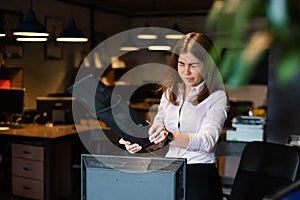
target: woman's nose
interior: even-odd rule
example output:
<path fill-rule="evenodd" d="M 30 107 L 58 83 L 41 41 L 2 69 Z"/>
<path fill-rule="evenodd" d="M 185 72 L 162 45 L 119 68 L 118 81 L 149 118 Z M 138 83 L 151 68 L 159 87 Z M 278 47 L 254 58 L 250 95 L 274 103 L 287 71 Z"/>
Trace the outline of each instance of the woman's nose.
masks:
<path fill-rule="evenodd" d="M 191 72 L 190 70 L 190 66 L 188 64 L 184 69 L 184 73 L 186 74 L 190 74 Z"/>

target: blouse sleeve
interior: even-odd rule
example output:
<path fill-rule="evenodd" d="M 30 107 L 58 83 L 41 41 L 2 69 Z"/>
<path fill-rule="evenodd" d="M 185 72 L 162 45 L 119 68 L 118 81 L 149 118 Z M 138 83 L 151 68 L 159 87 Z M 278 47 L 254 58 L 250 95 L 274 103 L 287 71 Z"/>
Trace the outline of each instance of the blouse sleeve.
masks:
<path fill-rule="evenodd" d="M 158 126 L 158 125 L 162 127 L 164 127 L 165 110 L 166 105 L 167 107 L 168 101 L 166 97 L 164 92 L 160 100 L 160 105 L 159 103 L 157 114 L 156 114 L 152 123 L 152 126 Z"/>
<path fill-rule="evenodd" d="M 223 128 L 224 123 L 227 117 L 227 113 L 229 110 L 229 103 L 228 98 L 225 91 L 219 91 L 212 94 L 211 100 L 213 102 L 207 111 L 206 115 L 203 120 L 202 125 L 200 129 L 197 133 L 188 133 L 190 140 L 189 144 L 187 148 L 188 151 L 200 151 L 211 152 L 218 140 Z"/>

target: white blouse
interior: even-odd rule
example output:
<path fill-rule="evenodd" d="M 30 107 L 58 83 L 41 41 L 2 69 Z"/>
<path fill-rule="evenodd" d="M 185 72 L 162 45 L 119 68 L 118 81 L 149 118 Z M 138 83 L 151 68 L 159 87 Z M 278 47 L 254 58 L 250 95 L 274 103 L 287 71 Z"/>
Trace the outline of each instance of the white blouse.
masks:
<path fill-rule="evenodd" d="M 185 149 L 170 145 L 166 157 L 186 158 L 188 164 L 195 163 L 212 163 L 216 162 L 215 154 L 216 148 L 216 144 L 222 131 L 223 125 L 227 117 L 227 113 L 229 109 L 229 102 L 225 90 L 218 90 L 209 95 L 206 99 L 197 105 L 194 105 L 189 101 L 203 88 L 204 82 L 196 87 L 190 90 L 185 101 L 183 97 L 183 91 L 180 92 L 177 98 L 179 105 L 175 106 L 169 102 L 164 93 L 162 96 L 157 114 L 154 119 L 153 125 L 159 125 L 172 132 L 176 132 L 182 134 L 188 134 L 190 139 L 188 147 Z"/>

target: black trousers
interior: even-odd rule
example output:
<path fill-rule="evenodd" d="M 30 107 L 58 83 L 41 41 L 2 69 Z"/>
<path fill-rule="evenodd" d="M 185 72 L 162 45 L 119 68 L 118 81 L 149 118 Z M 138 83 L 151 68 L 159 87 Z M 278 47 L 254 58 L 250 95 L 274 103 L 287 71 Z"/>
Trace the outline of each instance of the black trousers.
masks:
<path fill-rule="evenodd" d="M 186 182 L 187 180 L 186 187 L 186 200 L 222 200 L 222 187 L 220 177 L 217 169 L 215 165 L 216 164 L 188 164 L 187 166 L 186 177 Z"/>

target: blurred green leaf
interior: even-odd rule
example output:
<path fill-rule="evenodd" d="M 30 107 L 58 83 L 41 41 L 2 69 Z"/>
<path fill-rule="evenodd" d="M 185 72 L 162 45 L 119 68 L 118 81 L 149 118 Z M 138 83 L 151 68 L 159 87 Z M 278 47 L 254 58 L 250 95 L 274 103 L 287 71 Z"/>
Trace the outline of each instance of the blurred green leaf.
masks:
<path fill-rule="evenodd" d="M 291 52 L 287 53 L 279 59 L 279 63 L 277 67 L 276 68 L 276 74 L 278 82 L 282 85 L 285 85 L 289 83 L 289 81 L 291 81 L 299 71 L 300 63 L 300 52 L 294 51 L 295 52 Z"/>
<path fill-rule="evenodd" d="M 230 48 L 237 47 L 243 48 L 247 51 L 242 54 L 234 54 L 230 53 L 223 56 L 220 66 L 220 71 L 225 82 L 233 86 L 237 86 L 240 84 L 245 84 L 250 79 L 258 61 L 265 50 L 275 44 L 281 48 L 282 53 L 278 59 L 278 62 L 274 63 L 276 69 L 275 74 L 281 84 L 287 84 L 294 76 L 298 71 L 300 67 L 300 5 L 298 0 L 268 0 L 264 1 L 258 0 L 224 0 L 216 2 L 210 11 L 207 20 L 207 31 L 222 35 L 214 39 L 215 44 L 222 48 L 226 47 Z M 265 19 L 266 23 L 265 27 L 256 27 L 256 22 L 260 19 Z"/>
<path fill-rule="evenodd" d="M 226 83 L 230 86 L 232 87 L 236 87 L 241 85 L 246 84 L 249 78 L 250 72 L 251 74 L 251 69 L 245 61 L 246 60 L 241 59 L 241 56 L 240 56 L 236 58 L 233 64 L 234 64 L 233 67 L 232 74 L 229 79 L 228 79 Z"/>
<path fill-rule="evenodd" d="M 235 69 L 236 65 L 234 62 L 235 62 L 237 57 L 240 57 L 240 52 L 238 51 L 231 51 L 225 50 L 225 52 L 223 52 L 222 61 L 220 64 L 220 72 L 225 82 L 231 77 L 232 73 Z"/>

